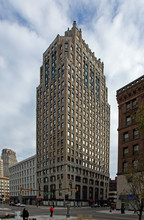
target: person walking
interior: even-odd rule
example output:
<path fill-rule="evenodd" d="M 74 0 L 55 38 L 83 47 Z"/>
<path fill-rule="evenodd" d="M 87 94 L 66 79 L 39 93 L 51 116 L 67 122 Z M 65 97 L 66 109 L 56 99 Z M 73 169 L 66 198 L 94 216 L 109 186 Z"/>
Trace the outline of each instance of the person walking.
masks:
<path fill-rule="evenodd" d="M 54 212 L 53 206 L 51 206 L 50 209 L 50 217 L 54 216 L 53 215 L 53 211 Z"/>
<path fill-rule="evenodd" d="M 24 207 L 23 212 L 23 220 L 24 220 L 28 219 L 29 215 L 29 213 Z"/>

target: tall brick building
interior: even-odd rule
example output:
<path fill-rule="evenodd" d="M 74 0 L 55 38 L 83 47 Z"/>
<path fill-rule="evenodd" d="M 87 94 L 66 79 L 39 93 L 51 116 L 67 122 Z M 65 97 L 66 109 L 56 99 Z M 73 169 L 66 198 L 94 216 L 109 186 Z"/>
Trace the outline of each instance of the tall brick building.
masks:
<path fill-rule="evenodd" d="M 118 172 L 117 189 L 118 193 L 117 208 L 120 208 L 121 205 L 121 201 L 119 196 L 122 195 L 124 191 L 129 191 L 129 188 L 126 180 L 124 175 L 123 174 L 127 171 L 128 165 L 129 162 L 133 164 L 133 166 L 137 166 L 139 158 L 143 153 L 144 156 L 144 137 L 137 129 L 137 124 L 135 120 L 135 115 L 141 105 L 144 105 L 144 76 L 143 76 L 123 87 L 117 91 L 117 98 L 119 114 L 118 131 Z"/>
<path fill-rule="evenodd" d="M 43 63 L 40 69 L 40 84 L 37 89 L 37 188 L 39 191 L 37 197 L 43 198 L 46 204 L 48 199 L 54 199 L 58 205 L 62 205 L 67 195 L 69 195 L 69 200 L 71 201 L 71 205 L 79 203 L 84 204 L 98 200 L 106 200 L 108 196 L 109 182 L 109 164 L 110 142 L 110 107 L 108 103 L 107 95 L 106 79 L 104 75 L 104 66 L 100 59 L 97 59 L 94 54 L 82 38 L 82 32 L 76 26 L 75 21 L 71 30 L 68 29 L 63 36 L 58 35 L 48 48 L 43 55 Z"/>

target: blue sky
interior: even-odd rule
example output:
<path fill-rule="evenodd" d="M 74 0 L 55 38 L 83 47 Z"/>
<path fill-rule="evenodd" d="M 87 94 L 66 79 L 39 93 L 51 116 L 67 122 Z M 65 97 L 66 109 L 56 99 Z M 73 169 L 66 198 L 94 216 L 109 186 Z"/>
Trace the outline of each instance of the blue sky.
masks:
<path fill-rule="evenodd" d="M 143 59 L 144 55 L 144 1 L 142 0 L 84 0 L 40 0 L 42 1 L 28 0 L 23 1 L 15 0 L 0 0 L 0 106 L 0 148 L 10 148 L 17 152 L 17 157 L 19 161 L 35 154 L 36 145 L 35 141 L 36 131 L 36 88 L 39 84 L 39 72 L 42 61 L 42 54 L 58 34 L 63 35 L 67 28 L 71 28 L 74 20 L 77 21 L 78 28 L 81 28 L 83 37 L 97 58 L 101 58 L 104 63 L 104 67 L 109 97 L 109 102 L 111 106 L 111 143 L 110 174 L 113 179 L 117 171 L 117 151 L 118 139 L 117 135 L 118 119 L 116 96 L 116 90 L 144 74 L 144 63 Z"/>

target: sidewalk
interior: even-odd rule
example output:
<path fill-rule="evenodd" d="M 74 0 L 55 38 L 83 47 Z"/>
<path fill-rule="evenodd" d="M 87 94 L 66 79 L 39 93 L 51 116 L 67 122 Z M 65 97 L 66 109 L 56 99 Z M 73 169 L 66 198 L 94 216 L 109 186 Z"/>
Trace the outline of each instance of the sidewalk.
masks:
<path fill-rule="evenodd" d="M 113 214 L 127 215 L 137 215 L 137 214 L 133 212 L 135 211 L 131 211 L 125 210 L 125 213 L 123 214 L 121 212 L 121 210 L 112 210 L 110 213 L 110 210 L 99 210 L 96 212 L 109 214 Z"/>
<path fill-rule="evenodd" d="M 78 218 L 76 217 L 71 217 L 67 218 L 66 216 L 55 215 L 52 217 L 51 217 L 48 215 L 45 215 L 41 216 L 29 216 L 29 220 L 34 220 L 32 219 L 41 220 L 75 220 Z M 21 217 L 18 217 L 14 218 L 6 218 L 9 220 L 23 220 L 23 218 Z"/>

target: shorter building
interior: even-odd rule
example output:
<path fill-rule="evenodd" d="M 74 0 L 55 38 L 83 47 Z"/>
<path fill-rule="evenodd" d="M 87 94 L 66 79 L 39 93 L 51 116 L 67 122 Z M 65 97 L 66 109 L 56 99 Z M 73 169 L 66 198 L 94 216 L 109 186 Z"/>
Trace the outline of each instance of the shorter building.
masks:
<path fill-rule="evenodd" d="M 0 200 L 3 201 L 8 201 L 9 199 L 9 178 L 5 177 L 0 177 Z"/>
<path fill-rule="evenodd" d="M 1 157 L 0 158 L 0 176 L 3 177 L 3 161 Z"/>
<path fill-rule="evenodd" d="M 116 203 L 117 199 L 117 178 L 116 176 L 114 180 L 111 180 L 110 178 L 109 187 L 109 202 L 112 203 Z"/>
<path fill-rule="evenodd" d="M 7 149 L 3 149 L 2 152 L 1 158 L 3 159 L 3 176 L 5 177 L 9 177 L 9 173 L 8 170 L 9 166 L 11 166 L 16 163 L 17 163 L 16 154 L 13 150 L 9 149 L 5 148 Z"/>
<path fill-rule="evenodd" d="M 16 164 L 9 167 L 9 171 L 10 189 L 10 194 L 12 201 L 17 202 L 21 202 L 27 204 L 35 204 L 36 196 L 36 155 L 34 155 Z"/>
<path fill-rule="evenodd" d="M 142 132 L 137 129 L 137 122 L 135 119 L 135 117 L 140 107 L 140 106 L 144 106 L 144 75 L 139 78 L 123 87 L 117 91 L 117 98 L 119 115 L 118 122 L 118 171 L 117 176 L 118 174 L 117 185 L 117 209 L 121 208 L 124 202 L 122 198 L 126 194 L 129 201 L 127 202 L 126 206 L 130 209 L 131 207 L 133 195 L 131 192 L 130 188 L 125 176 L 125 173 L 128 173 L 128 166 L 130 165 L 135 168 L 138 166 L 139 161 L 142 156 L 144 156 L 144 137 L 142 133 Z"/>

